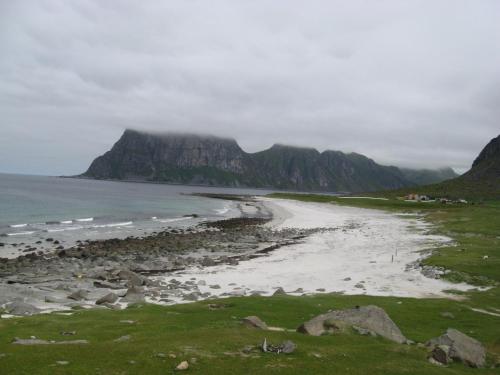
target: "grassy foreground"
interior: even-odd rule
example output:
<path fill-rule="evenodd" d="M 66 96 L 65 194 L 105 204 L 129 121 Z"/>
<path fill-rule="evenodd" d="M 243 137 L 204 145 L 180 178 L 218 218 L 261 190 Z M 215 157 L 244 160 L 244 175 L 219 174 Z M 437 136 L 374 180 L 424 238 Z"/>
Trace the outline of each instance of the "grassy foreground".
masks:
<path fill-rule="evenodd" d="M 303 297 L 244 297 L 165 307 L 150 305 L 137 305 L 121 311 L 102 310 L 76 311 L 69 316 L 55 314 L 0 320 L 0 374 L 176 374 L 175 366 L 183 360 L 191 362 L 187 373 L 211 374 L 500 374 L 500 368 L 471 369 L 458 363 L 445 368 L 426 362 L 426 349 L 413 345 L 399 345 L 380 338 L 361 336 L 353 333 L 316 337 L 310 337 L 292 331 L 303 321 L 328 310 L 370 304 L 383 307 L 410 340 L 422 342 L 441 334 L 449 327 L 456 328 L 484 343 L 489 353 L 488 366 L 500 363 L 500 316 L 490 315 L 500 313 L 500 202 L 494 202 L 471 206 L 445 206 L 429 203 L 411 203 L 392 200 L 341 199 L 329 196 L 279 194 L 274 197 L 353 205 L 361 207 L 424 213 L 427 219 L 436 224 L 436 231 L 449 235 L 456 240 L 457 246 L 439 249 L 426 262 L 453 270 L 447 277 L 457 281 L 466 280 L 479 286 L 492 286 L 489 290 L 469 293 L 460 301 L 440 299 L 416 299 L 328 294 Z M 298 346 L 295 353 L 288 355 L 265 354 L 257 350 L 242 350 L 248 346 L 258 346 L 265 337 L 274 344 L 287 339 L 294 341 Z M 31 336 L 49 340 L 87 339 L 90 344 L 77 346 L 67 345 L 16 346 L 10 343 L 14 337 L 27 338 Z M 270 325 L 287 329 L 291 331 L 261 331 L 243 327 L 239 321 L 247 315 L 257 315 Z M 130 335 L 129 341 L 117 342 L 113 340 L 125 335 Z M 75 336 L 61 336 L 61 332 L 76 332 Z M 221 308 L 211 309 L 209 304 L 218 304 Z"/>

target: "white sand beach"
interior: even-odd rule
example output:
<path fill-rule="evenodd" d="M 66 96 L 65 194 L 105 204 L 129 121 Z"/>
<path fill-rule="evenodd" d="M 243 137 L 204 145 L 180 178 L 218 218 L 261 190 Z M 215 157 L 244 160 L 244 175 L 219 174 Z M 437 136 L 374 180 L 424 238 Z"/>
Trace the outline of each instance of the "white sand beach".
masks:
<path fill-rule="evenodd" d="M 264 256 L 241 262 L 237 266 L 223 265 L 201 269 L 193 268 L 174 276 L 180 281 L 202 280 L 207 284 L 198 286 L 201 292 L 209 292 L 213 295 L 247 295 L 258 290 L 263 295 L 271 295 L 277 287 L 282 287 L 287 293 L 299 295 L 304 293 L 335 292 L 387 296 L 416 297 L 454 297 L 444 291 L 451 289 L 464 291 L 473 288 L 466 284 L 453 284 L 443 280 L 425 277 L 417 267 L 408 266 L 428 254 L 428 250 L 449 243 L 450 238 L 429 233 L 429 225 L 419 218 L 389 213 L 377 210 L 348 207 L 330 204 L 309 203 L 287 200 L 260 198 L 273 211 L 274 219 L 269 225 L 275 229 L 290 228 L 325 228 L 325 230 L 307 237 L 300 243 L 280 248 Z M 210 285 L 219 285 L 220 289 L 210 288 Z"/>

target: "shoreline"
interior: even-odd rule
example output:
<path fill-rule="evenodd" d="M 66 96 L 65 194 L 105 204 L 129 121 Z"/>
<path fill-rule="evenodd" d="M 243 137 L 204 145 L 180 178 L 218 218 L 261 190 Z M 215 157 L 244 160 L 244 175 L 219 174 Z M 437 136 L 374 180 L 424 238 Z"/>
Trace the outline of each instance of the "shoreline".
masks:
<path fill-rule="evenodd" d="M 423 258 L 421 251 L 444 243 L 450 239 L 427 234 L 428 225 L 417 219 L 406 219 L 382 211 L 266 198 L 254 198 L 239 203 L 241 217 L 211 222 L 204 222 L 194 227 L 154 232 L 150 236 L 87 242 L 73 248 L 61 250 L 51 255 L 35 256 L 26 255 L 15 260 L 1 260 L 0 265 L 0 307 L 12 302 L 26 305 L 18 308 L 26 314 L 96 307 L 117 309 L 136 302 L 172 304 L 230 296 L 255 295 L 270 295 L 280 288 L 293 295 L 320 293 L 334 293 L 454 298 L 443 289 L 470 290 L 467 284 L 451 284 L 439 279 L 426 278 L 421 272 L 419 261 Z M 389 242 L 402 248 L 396 261 L 387 258 L 394 249 L 383 249 Z M 381 235 L 389 224 L 395 227 L 388 237 Z M 96 303 L 102 297 L 111 293 L 110 302 Z M 409 229 L 416 225 L 415 233 Z M 363 253 L 371 247 L 374 251 Z"/>

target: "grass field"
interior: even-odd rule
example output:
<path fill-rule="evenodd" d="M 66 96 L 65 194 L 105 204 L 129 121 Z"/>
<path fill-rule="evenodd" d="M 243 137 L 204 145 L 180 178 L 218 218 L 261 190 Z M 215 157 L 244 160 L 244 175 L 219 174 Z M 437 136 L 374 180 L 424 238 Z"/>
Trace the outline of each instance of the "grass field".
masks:
<path fill-rule="evenodd" d="M 500 317 L 491 314 L 500 314 L 500 202 L 487 202 L 481 205 L 454 206 L 429 203 L 413 203 L 394 200 L 341 199 L 329 196 L 277 194 L 275 198 L 286 198 L 422 214 L 435 225 L 436 231 L 453 237 L 458 246 L 439 249 L 425 262 L 453 270 L 448 276 L 452 280 L 466 280 L 479 286 L 491 286 L 487 291 L 475 291 L 462 296 L 463 300 L 392 298 L 388 297 L 350 296 L 335 294 L 298 297 L 244 297 L 165 307 L 150 305 L 137 305 L 121 311 L 101 310 L 76 311 L 70 316 L 53 314 L 0 320 L 0 374 L 175 374 L 175 366 L 183 360 L 191 362 L 187 373 L 210 374 L 487 374 L 499 374 L 500 368 L 489 368 L 500 363 Z M 328 310 L 367 304 L 375 304 L 384 308 L 409 339 L 422 342 L 441 334 L 449 327 L 456 328 L 484 343 L 488 351 L 488 369 L 472 369 L 456 362 L 445 369 L 428 363 L 426 349 L 413 345 L 399 345 L 380 338 L 362 336 L 352 333 L 315 337 L 306 336 L 293 331 L 300 323 Z M 258 349 L 242 350 L 248 346 L 258 346 L 265 337 L 274 344 L 289 338 L 297 344 L 297 351 L 289 355 L 263 354 Z M 90 344 L 75 346 L 68 345 L 20 346 L 10 344 L 14 337 L 27 338 L 31 336 L 51 340 L 87 339 Z M 240 319 L 249 315 L 257 315 L 272 326 L 284 328 L 291 331 L 263 331 L 246 328 L 240 324 Z M 130 340 L 123 342 L 113 341 L 124 335 L 130 335 Z M 77 331 L 75 336 L 61 336 L 62 331 Z M 208 304 L 219 303 L 222 308 L 210 309 Z M 445 312 L 451 313 L 453 318 L 441 316 Z M 132 319 L 133 324 L 119 322 Z M 56 364 L 66 360 L 68 364 Z"/>

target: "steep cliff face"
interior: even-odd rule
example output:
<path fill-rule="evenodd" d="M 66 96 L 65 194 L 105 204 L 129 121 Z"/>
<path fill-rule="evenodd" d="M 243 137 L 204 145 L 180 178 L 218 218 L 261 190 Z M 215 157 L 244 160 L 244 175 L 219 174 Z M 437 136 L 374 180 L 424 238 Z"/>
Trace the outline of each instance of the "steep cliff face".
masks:
<path fill-rule="evenodd" d="M 336 191 L 349 191 L 356 192 L 398 188 L 412 185 L 398 168 L 383 166 L 360 154 L 346 154 L 336 151 L 326 151 L 320 154 L 316 149 L 276 145 L 267 150 L 251 154 L 244 152 L 234 140 L 210 136 L 175 134 L 153 134 L 127 130 L 109 152 L 95 159 L 83 176 L 98 179 L 137 180 L 204 185 L 260 187 L 295 190 Z"/>
<path fill-rule="evenodd" d="M 208 136 L 173 134 L 148 134 L 127 129 L 112 149 L 94 160 L 84 176 L 103 179 L 119 179 L 165 181 L 183 183 L 195 182 L 200 183 L 207 183 L 214 182 L 220 179 L 226 179 L 230 186 L 235 179 L 232 175 L 244 173 L 246 155 L 234 140 Z"/>

